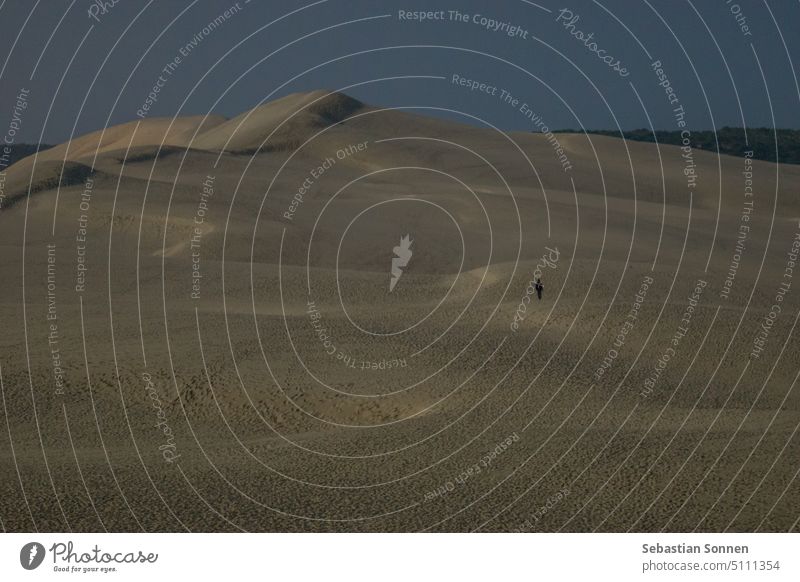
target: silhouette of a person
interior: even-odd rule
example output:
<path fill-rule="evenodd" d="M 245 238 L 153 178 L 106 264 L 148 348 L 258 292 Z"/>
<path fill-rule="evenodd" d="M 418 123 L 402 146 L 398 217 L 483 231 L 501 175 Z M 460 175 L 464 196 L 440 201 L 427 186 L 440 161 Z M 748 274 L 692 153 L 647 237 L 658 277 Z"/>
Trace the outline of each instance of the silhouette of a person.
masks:
<path fill-rule="evenodd" d="M 541 282 L 540 278 L 537 278 L 536 281 L 535 285 L 535 289 L 537 293 L 538 300 L 542 300 L 542 294 L 544 286 Z"/>

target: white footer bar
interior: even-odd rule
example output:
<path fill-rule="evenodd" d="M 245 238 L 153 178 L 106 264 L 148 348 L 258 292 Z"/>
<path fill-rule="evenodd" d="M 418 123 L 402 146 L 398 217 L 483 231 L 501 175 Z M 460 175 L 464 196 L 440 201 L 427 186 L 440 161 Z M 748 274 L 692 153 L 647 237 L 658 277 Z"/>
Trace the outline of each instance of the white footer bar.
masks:
<path fill-rule="evenodd" d="M 317 580 L 351 582 L 491 581 L 518 580 L 614 580 L 718 580 L 800 580 L 800 534 L 177 534 L 0 534 L 0 580 L 185 580 L 193 582 L 209 580 L 237 581 L 242 580 Z"/>

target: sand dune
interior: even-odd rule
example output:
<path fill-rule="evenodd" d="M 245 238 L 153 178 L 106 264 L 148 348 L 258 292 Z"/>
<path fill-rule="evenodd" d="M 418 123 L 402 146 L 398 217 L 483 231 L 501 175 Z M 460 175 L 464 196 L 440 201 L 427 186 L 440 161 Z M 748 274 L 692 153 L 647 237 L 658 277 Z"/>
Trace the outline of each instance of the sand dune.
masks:
<path fill-rule="evenodd" d="M 538 530 L 787 529 L 797 516 L 798 495 L 784 490 L 796 470 L 798 397 L 789 389 L 800 363 L 792 325 L 799 300 L 792 288 L 759 358 L 749 356 L 782 281 L 800 217 L 799 168 L 753 161 L 754 210 L 743 220 L 745 160 L 692 151 L 696 187 L 690 187 L 682 150 L 595 136 L 557 135 L 572 168 L 567 172 L 546 135 L 497 131 L 425 116 L 425 111 L 387 111 L 341 94 L 318 91 L 284 97 L 227 120 L 217 116 L 146 120 L 107 128 L 39 154 L 8 168 L 8 202 L 0 214 L 3 415 L 14 446 L 2 449 L 4 527 L 13 530 L 181 530 L 342 531 L 516 529 L 536 514 Z M 390 293 L 395 248 L 406 234 L 413 240 L 411 257 Z M 650 279 L 638 318 L 620 346 L 618 336 L 645 281 Z M 743 221 L 750 229 L 730 286 L 730 268 Z M 538 509 L 564 487 L 570 494 L 543 517 Z M 542 302 L 532 296 L 528 284 L 539 273 L 546 285 Z M 655 382 L 647 383 L 666 353 L 671 354 Z M 14 503 L 23 487 L 32 507 Z M 693 300 L 691 321 L 674 342 Z"/>

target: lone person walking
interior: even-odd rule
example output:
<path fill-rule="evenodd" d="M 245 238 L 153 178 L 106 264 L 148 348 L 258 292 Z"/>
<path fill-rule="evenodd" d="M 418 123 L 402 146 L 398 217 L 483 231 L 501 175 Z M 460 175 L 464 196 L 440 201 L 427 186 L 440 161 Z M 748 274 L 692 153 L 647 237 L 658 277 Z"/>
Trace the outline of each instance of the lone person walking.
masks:
<path fill-rule="evenodd" d="M 537 277 L 535 285 L 535 289 L 537 293 L 538 300 L 542 300 L 542 294 L 544 286 L 541 282 L 541 279 Z"/>

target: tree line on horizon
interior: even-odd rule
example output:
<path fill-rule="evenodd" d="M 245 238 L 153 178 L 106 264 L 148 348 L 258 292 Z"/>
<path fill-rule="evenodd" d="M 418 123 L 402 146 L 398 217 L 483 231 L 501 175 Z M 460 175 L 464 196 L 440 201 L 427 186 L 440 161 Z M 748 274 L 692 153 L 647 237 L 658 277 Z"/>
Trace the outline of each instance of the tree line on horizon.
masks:
<path fill-rule="evenodd" d="M 707 130 L 691 132 L 692 148 L 735 156 L 744 157 L 746 151 L 752 150 L 754 159 L 781 163 L 800 164 L 800 130 L 788 129 L 774 129 L 765 127 L 747 128 L 746 133 L 744 128 L 727 126 L 715 131 Z M 613 137 L 622 137 L 628 140 L 669 145 L 684 145 L 680 130 L 671 131 L 661 130 L 636 129 L 627 131 L 603 130 L 587 130 L 586 133 Z M 555 131 L 555 133 L 583 133 L 585 132 L 572 129 Z"/>
<path fill-rule="evenodd" d="M 746 151 L 753 150 L 753 159 L 793 164 L 800 164 L 800 130 L 788 129 L 775 129 L 763 127 L 747 129 L 746 138 L 744 128 L 726 126 L 714 132 L 710 130 L 696 131 L 691 132 L 692 148 L 740 157 L 744 157 Z M 636 129 L 627 131 L 607 130 L 586 130 L 587 134 L 615 137 L 639 142 L 658 143 L 664 145 L 683 145 L 681 131 Z M 10 161 L 8 166 L 36 152 L 37 146 L 41 152 L 54 146 L 47 144 L 37 144 L 20 143 L 11 145 Z M 554 133 L 585 133 L 574 129 L 555 130 Z"/>

